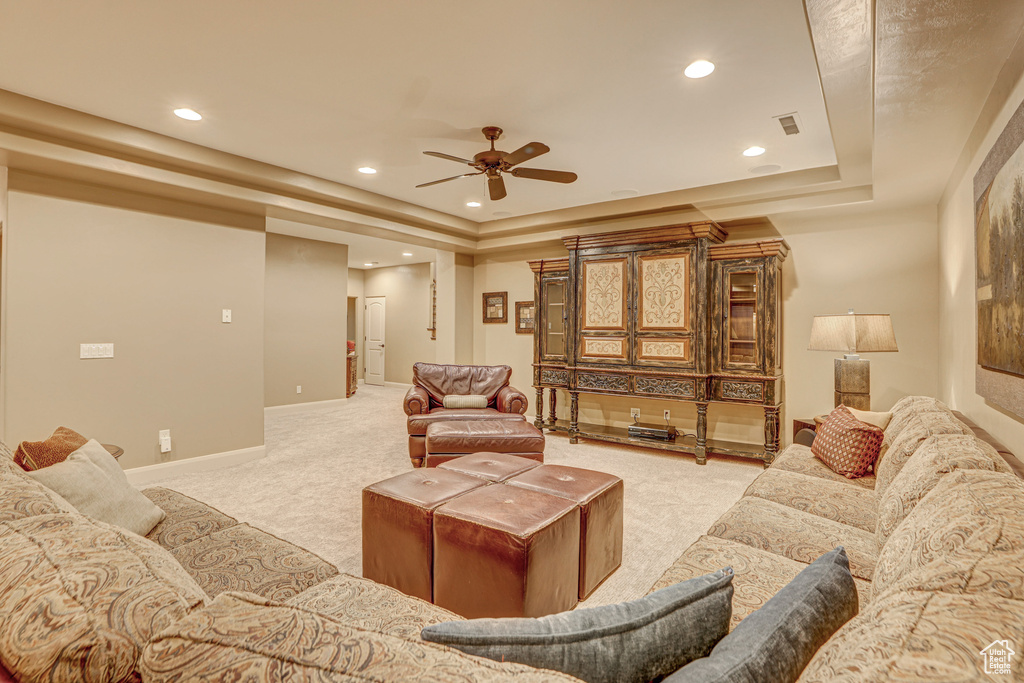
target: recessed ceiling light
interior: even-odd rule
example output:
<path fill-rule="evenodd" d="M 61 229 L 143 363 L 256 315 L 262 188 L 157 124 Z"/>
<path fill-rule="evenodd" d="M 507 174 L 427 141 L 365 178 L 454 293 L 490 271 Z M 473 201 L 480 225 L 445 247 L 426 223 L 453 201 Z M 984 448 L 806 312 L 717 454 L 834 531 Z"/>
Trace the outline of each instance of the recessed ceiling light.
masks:
<path fill-rule="evenodd" d="M 372 174 L 376 174 L 377 170 L 371 167 L 364 166 L 359 168 L 358 171 L 361 173 L 370 175 Z"/>
<path fill-rule="evenodd" d="M 471 201 L 466 203 L 466 207 L 476 208 L 481 206 L 481 203 L 476 201 Z"/>
<path fill-rule="evenodd" d="M 709 61 L 705 60 L 697 60 L 685 68 L 684 75 L 690 78 L 695 79 L 706 77 L 715 70 L 715 65 Z"/>
<path fill-rule="evenodd" d="M 180 109 L 175 109 L 173 113 L 180 118 L 191 121 L 198 121 L 202 119 L 202 115 L 195 111 L 189 108 L 178 108 Z"/>
<path fill-rule="evenodd" d="M 371 263 L 364 263 L 364 266 L 367 267 L 371 267 L 375 264 Z"/>
<path fill-rule="evenodd" d="M 754 157 L 759 156 L 765 153 L 765 148 L 758 146 L 751 146 L 743 151 L 742 154 L 747 157 Z"/>
<path fill-rule="evenodd" d="M 413 256 L 413 253 L 411 252 L 403 252 L 403 256 L 409 257 Z"/>

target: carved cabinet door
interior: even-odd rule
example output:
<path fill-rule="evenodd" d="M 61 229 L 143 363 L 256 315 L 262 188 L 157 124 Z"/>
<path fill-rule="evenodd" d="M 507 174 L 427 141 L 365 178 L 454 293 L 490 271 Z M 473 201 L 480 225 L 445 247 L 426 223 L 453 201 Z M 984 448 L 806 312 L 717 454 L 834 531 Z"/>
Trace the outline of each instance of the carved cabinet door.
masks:
<path fill-rule="evenodd" d="M 692 367 L 694 363 L 694 334 L 693 323 L 697 301 L 695 290 L 694 248 L 689 247 L 670 251 L 658 250 L 637 253 L 635 265 L 636 301 L 636 321 L 634 351 L 634 362 L 638 365 L 651 365 L 675 367 Z"/>
<path fill-rule="evenodd" d="M 625 364 L 629 362 L 630 307 L 628 302 L 629 282 L 629 255 L 597 255 L 581 257 L 579 267 L 579 326 L 577 358 L 582 361 Z"/>

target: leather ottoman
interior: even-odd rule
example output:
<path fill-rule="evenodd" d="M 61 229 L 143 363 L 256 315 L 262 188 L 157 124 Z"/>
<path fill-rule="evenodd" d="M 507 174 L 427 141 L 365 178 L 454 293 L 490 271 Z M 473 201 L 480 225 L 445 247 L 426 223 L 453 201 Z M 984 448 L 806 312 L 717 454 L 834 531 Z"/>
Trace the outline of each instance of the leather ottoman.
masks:
<path fill-rule="evenodd" d="M 531 459 L 507 454 L 488 452 L 482 452 L 463 456 L 440 464 L 437 468 L 450 470 L 479 477 L 489 481 L 499 483 L 541 465 L 539 462 Z"/>
<path fill-rule="evenodd" d="M 362 491 L 362 572 L 364 577 L 395 588 L 409 595 L 431 602 L 433 581 L 433 518 L 436 508 L 455 497 L 489 483 L 484 479 L 448 470 L 431 470 L 417 469 L 368 486 Z"/>
<path fill-rule="evenodd" d="M 433 467 L 464 455 L 481 452 L 507 453 L 543 462 L 544 436 L 540 430 L 524 420 L 476 420 L 460 422 L 435 422 L 426 429 L 426 455 L 424 461 L 424 467 Z"/>
<path fill-rule="evenodd" d="M 558 465 L 542 465 L 503 482 L 510 487 L 519 487 L 564 498 L 579 505 L 581 513 L 581 533 L 579 573 L 579 600 L 585 599 L 610 575 L 621 565 L 623 536 L 623 480 L 613 475 L 591 470 Z"/>
<path fill-rule="evenodd" d="M 568 610 L 578 601 L 579 533 L 579 508 L 573 501 L 526 489 L 497 484 L 478 488 L 451 500 L 436 510 L 434 516 L 434 604 L 468 618 L 489 617 L 537 617 Z"/>

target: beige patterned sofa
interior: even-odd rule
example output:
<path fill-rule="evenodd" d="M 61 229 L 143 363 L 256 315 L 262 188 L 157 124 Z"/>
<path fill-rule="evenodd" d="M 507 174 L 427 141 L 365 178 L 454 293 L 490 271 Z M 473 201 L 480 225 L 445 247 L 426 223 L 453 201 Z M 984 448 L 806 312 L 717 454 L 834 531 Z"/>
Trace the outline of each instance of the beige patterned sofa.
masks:
<path fill-rule="evenodd" d="M 163 488 L 144 491 L 168 516 L 145 540 L 78 514 L 11 463 L 9 451 L 0 443 L 0 663 L 28 679 L 173 681 L 190 679 L 530 681 L 577 680 L 561 674 L 478 658 L 422 641 L 418 633 L 426 625 L 460 618 L 451 613 L 368 580 L 341 574 L 315 555 L 235 520 L 198 501 Z M 908 397 L 895 405 L 875 475 L 851 481 L 831 472 L 802 446 L 790 446 L 751 485 L 744 496 L 680 557 L 651 590 L 728 566 L 735 568 L 734 622 L 739 622 L 771 597 L 811 561 L 840 543 L 846 548 L 860 597 L 860 613 L 820 648 L 801 681 L 984 680 L 983 648 L 1005 639 L 1016 652 L 1012 675 L 992 680 L 1024 680 L 1024 483 L 1009 470 L 1021 463 L 995 449 L 939 402 L 925 397 Z"/>
<path fill-rule="evenodd" d="M 803 445 L 790 445 L 749 487 L 742 498 L 677 559 L 652 590 L 726 566 L 734 567 L 733 622 L 737 623 L 763 604 L 815 558 L 839 544 L 845 546 L 860 598 L 860 612 L 821 648 L 800 677 L 800 681 L 961 681 L 986 679 L 984 649 L 996 641 L 1007 641 L 1018 656 L 1011 658 L 1013 675 L 992 675 L 992 680 L 1024 680 L 1024 483 L 1019 476 L 1020 461 L 993 446 L 988 436 L 932 398 L 907 396 L 894 406 L 874 474 L 852 481 L 832 472 Z"/>

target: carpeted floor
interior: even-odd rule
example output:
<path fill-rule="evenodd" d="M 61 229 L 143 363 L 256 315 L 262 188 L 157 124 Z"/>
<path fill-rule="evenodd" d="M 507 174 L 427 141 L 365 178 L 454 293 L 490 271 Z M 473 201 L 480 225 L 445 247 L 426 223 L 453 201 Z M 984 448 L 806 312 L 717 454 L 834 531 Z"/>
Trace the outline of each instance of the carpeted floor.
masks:
<path fill-rule="evenodd" d="M 265 428 L 267 456 L 256 462 L 216 471 L 177 476 L 154 484 L 176 490 L 205 502 L 234 517 L 311 550 L 338 567 L 340 571 L 361 576 L 361 489 L 371 483 L 410 470 L 403 406 L 404 388 L 364 386 L 341 407 L 320 408 L 300 414 L 267 417 Z M 737 500 L 763 467 L 757 462 L 710 458 L 706 466 L 697 466 L 692 458 L 662 454 L 658 451 L 593 442 L 570 445 L 566 436 L 552 433 L 547 440 L 545 462 L 601 470 L 621 477 L 625 484 L 623 565 L 582 605 L 595 606 L 641 597 L 688 545 L 696 539 Z"/>

